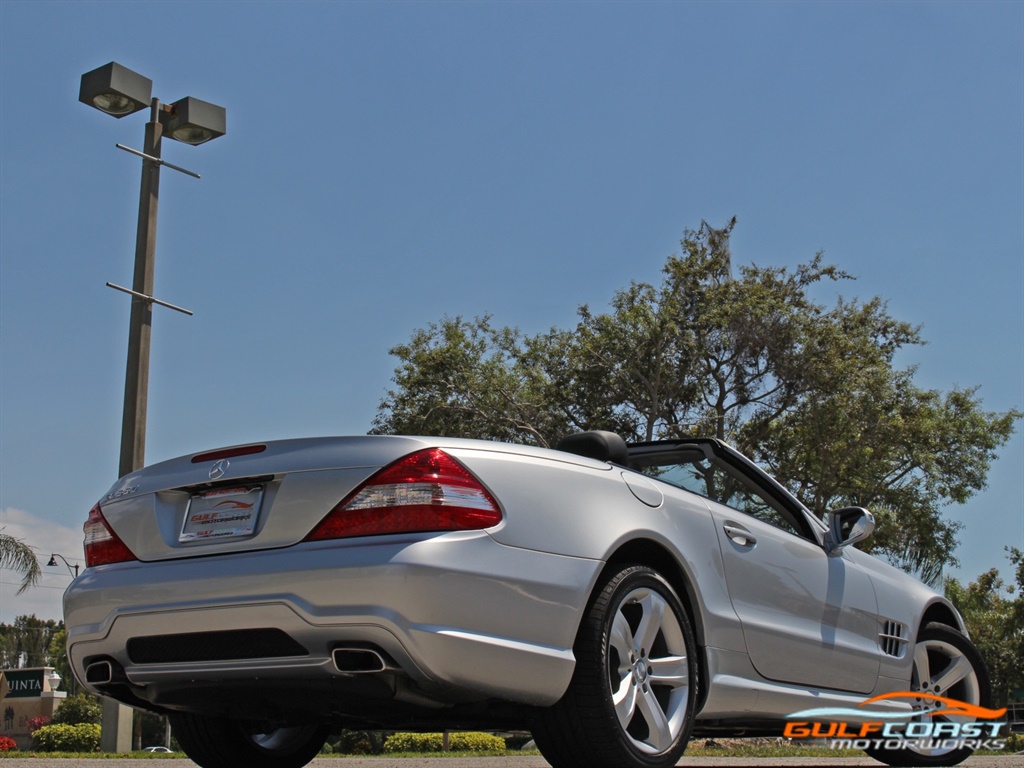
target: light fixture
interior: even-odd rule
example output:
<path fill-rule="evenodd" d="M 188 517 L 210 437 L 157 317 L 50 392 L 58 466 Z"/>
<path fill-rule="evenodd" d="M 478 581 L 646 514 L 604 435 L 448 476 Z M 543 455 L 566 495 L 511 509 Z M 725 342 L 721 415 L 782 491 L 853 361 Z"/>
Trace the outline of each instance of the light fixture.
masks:
<path fill-rule="evenodd" d="M 142 175 L 140 189 L 134 277 L 130 290 L 108 282 L 111 287 L 133 296 L 130 319 L 119 475 L 123 476 L 144 466 L 151 315 L 154 304 L 192 313 L 153 297 L 153 283 L 160 170 L 164 166 L 197 178 L 198 174 L 162 160 L 162 138 L 168 138 L 195 146 L 226 134 L 226 109 L 190 96 L 168 105 L 152 95 L 151 80 L 115 62 L 111 62 L 81 76 L 79 101 L 118 118 L 150 107 L 141 151 L 117 143 L 118 148 L 142 158 Z"/>
<path fill-rule="evenodd" d="M 160 113 L 166 137 L 191 145 L 198 145 L 226 134 L 226 111 L 223 107 L 192 97 L 186 97 L 171 104 L 169 112 Z"/>
<path fill-rule="evenodd" d="M 103 66 L 84 74 L 81 78 L 79 100 L 84 103 L 106 113 L 118 118 L 132 114 L 149 106 L 152 92 L 152 80 L 113 61 Z"/>
<path fill-rule="evenodd" d="M 72 565 L 64 556 L 54 552 L 47 564 L 47 567 L 58 567 L 57 557 L 61 559 L 76 579 L 79 574 L 79 570 L 80 566 L 77 564 Z"/>

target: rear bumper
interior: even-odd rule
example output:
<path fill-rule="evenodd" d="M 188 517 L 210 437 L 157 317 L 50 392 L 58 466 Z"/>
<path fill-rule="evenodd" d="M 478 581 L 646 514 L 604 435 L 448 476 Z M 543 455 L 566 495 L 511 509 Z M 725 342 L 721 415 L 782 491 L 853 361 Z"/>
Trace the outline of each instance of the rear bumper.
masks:
<path fill-rule="evenodd" d="M 338 647 L 369 647 L 380 651 L 390 667 L 385 673 L 428 701 L 459 703 L 493 698 L 540 706 L 555 703 L 567 687 L 574 667 L 572 647 L 585 601 L 603 563 L 499 545 L 484 532 L 457 532 L 308 543 L 282 549 L 146 563 L 134 562 L 88 569 L 65 593 L 68 652 L 75 674 L 89 691 L 117 695 L 117 690 L 88 682 L 87 667 L 98 661 L 110 662 L 133 695 L 156 706 L 186 707 L 190 686 L 199 691 L 218 685 L 243 690 L 258 681 L 271 687 L 320 681 L 329 686 L 354 676 L 334 665 L 331 652 Z M 252 629 L 281 630 L 299 650 L 230 650 L 230 641 Z M 191 647 L 179 652 L 179 639 Z"/>

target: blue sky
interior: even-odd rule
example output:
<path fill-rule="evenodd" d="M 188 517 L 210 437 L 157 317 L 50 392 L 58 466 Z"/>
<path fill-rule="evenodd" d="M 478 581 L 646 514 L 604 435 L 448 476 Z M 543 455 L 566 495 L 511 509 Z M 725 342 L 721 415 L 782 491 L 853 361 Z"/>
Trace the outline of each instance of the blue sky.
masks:
<path fill-rule="evenodd" d="M 0 525 L 38 548 L 80 558 L 81 526 L 92 504 L 116 478 L 129 300 L 103 283 L 131 284 L 140 162 L 113 145 L 141 146 L 145 112 L 116 121 L 76 101 L 80 74 L 113 60 L 153 78 L 155 96 L 168 103 L 189 95 L 227 107 L 228 135 L 198 148 L 165 141 L 164 159 L 203 174 L 200 181 L 164 169 L 158 226 L 156 296 L 195 311 L 195 317 L 155 310 L 147 461 L 218 446 L 285 437 L 366 432 L 395 365 L 387 350 L 442 315 L 482 315 L 530 333 L 572 323 L 580 303 L 600 308 L 631 280 L 654 281 L 686 228 L 739 217 L 732 248 L 736 262 L 794 266 L 818 252 L 859 278 L 838 288 L 845 296 L 884 296 L 895 317 L 922 325 L 928 345 L 903 355 L 925 388 L 979 387 L 986 409 L 1024 408 L 1024 7 L 1022 2 L 479 2 L 0 2 Z M 1018 433 L 991 471 L 989 490 L 948 514 L 963 521 L 960 577 L 1005 565 L 1003 545 L 1024 546 L 1024 450 Z M 49 568 L 42 588 L 14 598 L 14 573 L 0 570 L 0 621 L 28 612 L 55 619 L 68 573 Z"/>

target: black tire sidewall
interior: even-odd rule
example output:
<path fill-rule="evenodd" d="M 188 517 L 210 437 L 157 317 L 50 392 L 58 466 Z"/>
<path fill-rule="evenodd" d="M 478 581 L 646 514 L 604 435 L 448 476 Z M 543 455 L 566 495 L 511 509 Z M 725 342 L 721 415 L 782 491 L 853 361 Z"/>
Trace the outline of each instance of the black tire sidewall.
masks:
<path fill-rule="evenodd" d="M 979 692 L 979 705 L 987 708 L 991 707 L 991 688 L 987 667 L 980 653 L 968 637 L 948 625 L 930 622 L 919 631 L 915 644 L 932 640 L 943 642 L 953 646 L 970 662 L 977 677 Z M 938 756 L 928 756 L 909 750 L 868 749 L 864 751 L 871 757 L 892 766 L 916 766 L 923 767 L 956 765 L 969 757 L 975 750 L 971 748 L 963 748 Z"/>
<path fill-rule="evenodd" d="M 279 749 L 268 749 L 257 744 L 243 723 L 231 719 L 181 713 L 171 716 L 172 728 L 180 744 L 191 759 L 203 768 L 300 768 L 314 759 L 326 740 L 327 730 L 325 726 L 312 723 L 302 727 L 308 728 L 308 733 Z"/>
<path fill-rule="evenodd" d="M 574 647 L 577 663 L 568 691 L 543 721 L 537 741 L 547 759 L 555 766 L 572 766 L 632 768 L 663 768 L 676 764 L 685 749 L 693 726 L 697 684 L 698 665 L 696 661 L 697 648 L 690 620 L 684 606 L 669 582 L 653 569 L 638 564 L 606 568 L 587 608 Z M 650 589 L 665 600 L 680 626 L 686 648 L 690 677 L 685 721 L 671 748 L 652 756 L 637 749 L 620 724 L 614 708 L 609 670 L 611 626 L 623 601 L 635 589 Z"/>
<path fill-rule="evenodd" d="M 609 601 L 602 611 L 599 654 L 605 682 L 603 698 L 608 709 L 614 732 L 637 765 L 652 766 L 675 765 L 685 749 L 693 723 L 696 686 L 695 644 L 688 616 L 674 589 L 657 571 L 643 566 L 625 568 L 609 580 L 609 587 L 616 583 Z M 636 749 L 623 732 L 612 703 L 611 682 L 608 675 L 610 650 L 610 634 L 613 621 L 625 597 L 635 590 L 644 588 L 654 590 L 664 599 L 674 614 L 683 632 L 690 669 L 691 682 L 688 691 L 687 718 L 673 747 L 660 755 L 652 756 Z"/>

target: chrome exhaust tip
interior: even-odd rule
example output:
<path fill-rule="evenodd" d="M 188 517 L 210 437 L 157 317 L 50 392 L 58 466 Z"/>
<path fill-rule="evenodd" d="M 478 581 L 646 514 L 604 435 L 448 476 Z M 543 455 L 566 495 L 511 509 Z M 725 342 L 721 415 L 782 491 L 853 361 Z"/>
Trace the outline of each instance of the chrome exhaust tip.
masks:
<path fill-rule="evenodd" d="M 114 678 L 114 671 L 113 664 L 109 661 L 103 660 L 89 664 L 85 670 L 85 676 L 86 682 L 95 685 L 104 685 L 113 682 Z"/>
<path fill-rule="evenodd" d="M 340 672 L 351 674 L 357 674 L 381 672 L 386 670 L 388 666 L 383 657 L 378 651 L 366 648 L 336 648 L 332 653 L 332 659 L 336 669 Z"/>

